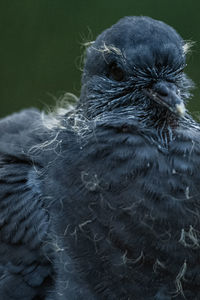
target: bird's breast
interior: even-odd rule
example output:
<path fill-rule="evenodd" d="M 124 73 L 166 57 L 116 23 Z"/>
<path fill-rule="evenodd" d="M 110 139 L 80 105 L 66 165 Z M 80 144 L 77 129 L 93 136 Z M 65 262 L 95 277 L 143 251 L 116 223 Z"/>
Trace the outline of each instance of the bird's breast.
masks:
<path fill-rule="evenodd" d="M 200 224 L 199 220 L 200 210 L 199 205 L 200 183 L 200 176 L 198 171 L 200 166 L 200 151 L 199 140 L 197 136 L 185 131 L 179 132 L 166 151 L 162 151 L 158 144 L 151 142 L 151 136 L 146 137 L 136 129 L 129 132 L 122 131 L 112 127 L 106 127 L 94 131 L 89 135 L 81 139 L 76 137 L 66 144 L 66 150 L 57 159 L 52 174 L 47 178 L 53 177 L 55 185 L 48 184 L 48 192 L 55 199 L 54 210 L 58 207 L 59 215 L 58 225 L 60 234 L 63 238 L 65 247 L 76 253 L 75 257 L 79 257 L 79 264 L 81 271 L 86 270 L 90 264 L 95 270 L 99 265 L 99 272 L 105 280 L 104 285 L 107 286 L 111 277 L 115 279 L 122 295 L 121 285 L 122 279 L 127 284 L 125 295 L 133 295 L 135 291 L 135 284 L 142 285 L 137 276 L 146 274 L 145 283 L 151 278 L 155 286 L 154 296 L 159 286 L 157 278 L 162 278 L 163 282 L 169 280 L 172 284 L 172 291 L 176 290 L 173 284 L 184 266 L 187 270 L 183 277 L 190 282 L 191 271 L 195 273 L 195 262 L 199 257 L 200 238 L 199 229 Z M 99 284 L 98 276 L 92 275 L 93 285 Z M 108 288 L 115 291 L 116 287 L 111 284 Z M 149 288 L 153 285 L 151 280 Z"/>
<path fill-rule="evenodd" d="M 200 148 L 199 141 L 195 135 L 191 135 L 189 131 L 180 131 L 175 138 L 170 144 L 167 150 L 163 151 L 161 145 L 152 141 L 150 137 L 146 138 L 141 132 L 137 131 L 126 132 L 118 130 L 114 127 L 104 130 L 98 130 L 90 139 L 83 149 L 83 168 L 80 175 L 83 186 L 89 192 L 101 193 L 111 201 L 113 206 L 120 207 L 129 207 L 133 204 L 141 203 L 149 210 L 154 211 L 155 215 L 166 217 L 166 215 L 176 213 L 180 211 L 185 214 L 183 207 L 188 206 L 194 201 L 197 201 L 197 196 L 200 192 L 199 184 L 200 176 L 198 170 L 200 166 Z"/>

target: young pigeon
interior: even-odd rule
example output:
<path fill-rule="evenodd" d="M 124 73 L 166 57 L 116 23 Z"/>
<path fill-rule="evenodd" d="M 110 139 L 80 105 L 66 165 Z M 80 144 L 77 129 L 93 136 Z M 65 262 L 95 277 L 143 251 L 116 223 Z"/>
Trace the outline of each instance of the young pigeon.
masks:
<path fill-rule="evenodd" d="M 0 299 L 95 300 L 167 300 L 200 299 L 199 251 L 200 245 L 200 126 L 194 121 L 185 108 L 193 83 L 184 72 L 188 46 L 173 28 L 160 21 L 145 17 L 125 17 L 98 36 L 96 40 L 87 48 L 82 79 L 82 86 L 80 98 L 76 104 L 68 109 L 61 109 L 53 114 L 45 115 L 36 110 L 26 110 L 1 120 L 0 125 L 0 256 Z"/>

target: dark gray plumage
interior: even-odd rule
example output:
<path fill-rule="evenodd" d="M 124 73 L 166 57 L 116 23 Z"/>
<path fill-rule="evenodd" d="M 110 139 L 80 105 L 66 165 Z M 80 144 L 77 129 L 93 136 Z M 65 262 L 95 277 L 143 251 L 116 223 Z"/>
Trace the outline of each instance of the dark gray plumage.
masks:
<path fill-rule="evenodd" d="M 75 107 L 61 114 L 42 115 L 36 110 L 26 110 L 0 121 L 0 227 L 0 275 L 0 299 L 107 299 L 140 300 L 200 299 L 199 255 L 200 241 L 200 174 L 200 133 L 199 126 L 185 110 L 185 102 L 190 96 L 191 82 L 184 73 L 186 44 L 173 28 L 159 21 L 146 17 L 126 17 L 99 35 L 96 41 L 88 47 L 82 81 L 81 97 Z"/>

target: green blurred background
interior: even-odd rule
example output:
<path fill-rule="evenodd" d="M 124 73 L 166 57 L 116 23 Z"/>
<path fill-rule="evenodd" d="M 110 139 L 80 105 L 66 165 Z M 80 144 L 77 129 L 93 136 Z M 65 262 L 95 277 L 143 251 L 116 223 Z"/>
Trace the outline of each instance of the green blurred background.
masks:
<path fill-rule="evenodd" d="M 196 85 L 194 96 L 190 102 L 189 107 L 190 111 L 200 111 L 200 78 L 199 74 L 200 60 L 200 0 L 194 0 L 105 0 L 76 0 L 72 1 L 66 0 L 0 0 L 0 7 L 0 117 L 26 107 L 34 106 L 44 108 L 55 105 L 55 99 L 65 92 L 72 92 L 79 96 L 81 72 L 80 67 L 81 55 L 83 51 L 83 42 L 94 39 L 101 31 L 114 23 L 120 18 L 126 15 L 147 15 L 164 21 L 171 25 L 181 34 L 184 39 L 196 41 L 188 60 L 187 72 L 194 81 Z"/>

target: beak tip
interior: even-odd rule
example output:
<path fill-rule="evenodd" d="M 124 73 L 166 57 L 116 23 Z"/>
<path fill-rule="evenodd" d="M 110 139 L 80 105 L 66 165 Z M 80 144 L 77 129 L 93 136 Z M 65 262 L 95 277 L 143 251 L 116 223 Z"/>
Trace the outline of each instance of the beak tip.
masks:
<path fill-rule="evenodd" d="M 183 117 L 184 116 L 186 111 L 185 106 L 183 102 L 182 102 L 178 104 L 176 104 L 176 110 L 179 115 L 179 116 Z"/>

